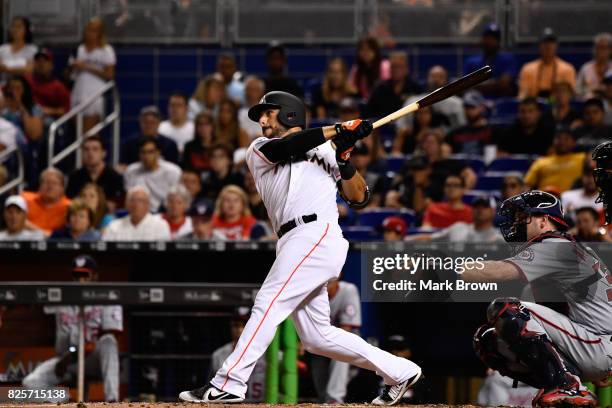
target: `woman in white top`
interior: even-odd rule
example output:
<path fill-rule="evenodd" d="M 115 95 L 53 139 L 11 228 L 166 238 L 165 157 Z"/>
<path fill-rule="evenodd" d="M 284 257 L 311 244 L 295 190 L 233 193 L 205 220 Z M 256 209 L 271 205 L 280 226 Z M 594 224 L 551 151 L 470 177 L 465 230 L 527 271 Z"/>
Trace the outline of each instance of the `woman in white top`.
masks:
<path fill-rule="evenodd" d="M 11 75 L 22 75 L 32 71 L 33 63 L 33 58 L 37 51 L 37 47 L 32 44 L 32 33 L 30 27 L 30 21 L 24 17 L 17 16 L 12 19 L 9 29 L 8 38 L 8 43 L 4 44 L 0 47 L 0 71 L 2 74 L 1 81 L 3 85 Z"/>
<path fill-rule="evenodd" d="M 222 100 L 226 98 L 226 88 L 221 78 L 217 75 L 212 74 L 200 79 L 195 91 L 189 100 L 189 110 L 188 115 L 190 120 L 194 120 L 197 115 L 203 111 L 207 111 L 211 113 L 215 119 L 217 118 L 220 104 Z"/>
<path fill-rule="evenodd" d="M 114 49 L 106 41 L 103 22 L 100 18 L 94 16 L 85 27 L 83 43 L 79 45 L 75 56 L 69 60 L 69 66 L 72 72 L 74 81 L 71 97 L 71 102 L 73 107 L 83 102 L 105 85 L 106 82 L 114 79 L 116 60 Z M 83 124 L 83 130 L 86 131 L 99 122 L 104 112 L 104 98 L 99 98 L 84 111 Z"/>
<path fill-rule="evenodd" d="M 601 33 L 595 36 L 593 44 L 593 59 L 582 66 L 577 76 L 576 93 L 584 100 L 599 96 L 604 90 L 603 80 L 607 72 L 612 70 L 612 62 L 610 58 L 612 54 L 612 35 L 609 33 Z"/>

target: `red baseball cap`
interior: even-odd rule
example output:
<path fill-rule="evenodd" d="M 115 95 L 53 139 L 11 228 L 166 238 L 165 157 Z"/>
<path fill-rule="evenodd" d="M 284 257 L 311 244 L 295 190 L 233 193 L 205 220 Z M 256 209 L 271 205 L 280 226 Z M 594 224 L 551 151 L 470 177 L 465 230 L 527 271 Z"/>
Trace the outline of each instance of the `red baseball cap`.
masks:
<path fill-rule="evenodd" d="M 390 216 L 385 218 L 382 224 L 383 230 L 388 231 L 394 231 L 402 236 L 405 236 L 407 229 L 407 225 L 404 219 L 398 216 Z"/>

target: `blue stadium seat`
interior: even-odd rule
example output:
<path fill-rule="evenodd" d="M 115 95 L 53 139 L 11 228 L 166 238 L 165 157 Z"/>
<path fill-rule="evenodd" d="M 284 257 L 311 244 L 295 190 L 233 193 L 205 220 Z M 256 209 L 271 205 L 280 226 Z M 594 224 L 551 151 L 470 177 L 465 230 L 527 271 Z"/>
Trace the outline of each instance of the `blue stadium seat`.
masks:
<path fill-rule="evenodd" d="M 475 173 L 479 174 L 484 171 L 485 167 L 485 163 L 482 157 L 475 155 L 458 154 L 454 154 L 449 157 L 452 159 L 463 162 L 465 165 L 471 167 Z"/>
<path fill-rule="evenodd" d="M 358 219 L 359 225 L 364 226 L 377 227 L 381 226 L 385 218 L 392 216 L 400 216 L 405 220 L 408 226 L 413 225 L 416 217 L 414 212 L 412 210 L 404 209 L 381 208 L 377 209 L 369 209 L 359 214 Z"/>
<path fill-rule="evenodd" d="M 526 172 L 531 164 L 532 160 L 529 156 L 519 155 L 507 157 L 502 158 L 498 158 L 492 161 L 487 168 L 488 172 L 492 171 L 497 172 L 509 172 L 511 171 Z"/>
<path fill-rule="evenodd" d="M 496 174 L 492 175 L 488 174 L 489 175 L 480 175 L 476 183 L 475 190 L 480 190 L 489 192 L 494 191 L 500 191 L 505 175 L 501 174 Z"/>
<path fill-rule="evenodd" d="M 343 228 L 343 234 L 346 239 L 350 241 L 367 241 L 380 240 L 382 237 L 380 233 L 374 228 L 369 226 L 348 226 Z"/>
<path fill-rule="evenodd" d="M 386 166 L 387 171 L 393 172 L 395 173 L 399 172 L 402 168 L 404 164 L 409 158 L 409 156 L 394 156 L 392 157 L 388 157 L 385 159 L 387 168 Z"/>
<path fill-rule="evenodd" d="M 473 190 L 469 190 L 465 192 L 463 198 L 463 202 L 466 204 L 472 205 L 475 200 L 480 197 L 485 196 L 494 197 L 498 203 L 501 199 L 501 195 L 499 191 L 495 191 Z"/>
<path fill-rule="evenodd" d="M 515 98 L 500 98 L 495 102 L 495 106 L 492 113 L 492 117 L 498 118 L 501 117 L 509 117 L 513 118 L 517 116 L 519 101 Z"/>

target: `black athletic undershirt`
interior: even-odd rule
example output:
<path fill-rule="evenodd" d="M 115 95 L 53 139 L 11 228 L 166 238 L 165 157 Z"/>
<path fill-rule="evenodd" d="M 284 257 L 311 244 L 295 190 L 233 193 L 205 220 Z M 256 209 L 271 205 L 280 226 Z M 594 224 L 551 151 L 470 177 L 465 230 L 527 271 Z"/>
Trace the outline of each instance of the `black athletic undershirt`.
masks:
<path fill-rule="evenodd" d="M 290 159 L 293 156 L 301 155 L 314 148 L 326 142 L 322 128 L 313 128 L 304 130 L 290 134 L 282 138 L 273 139 L 263 145 L 259 150 L 271 163 L 276 163 Z"/>

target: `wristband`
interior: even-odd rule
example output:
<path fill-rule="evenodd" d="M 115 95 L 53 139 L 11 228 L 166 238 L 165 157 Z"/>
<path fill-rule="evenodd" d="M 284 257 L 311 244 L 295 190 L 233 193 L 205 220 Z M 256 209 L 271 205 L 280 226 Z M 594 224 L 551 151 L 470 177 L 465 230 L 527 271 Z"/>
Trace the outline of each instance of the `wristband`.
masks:
<path fill-rule="evenodd" d="M 356 173 L 356 169 L 351 162 L 338 161 L 338 164 L 340 172 L 341 178 L 344 180 L 350 180 Z"/>

